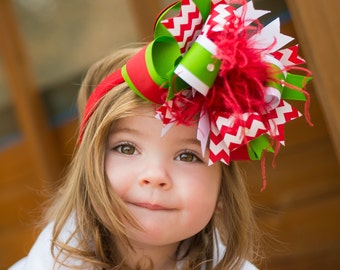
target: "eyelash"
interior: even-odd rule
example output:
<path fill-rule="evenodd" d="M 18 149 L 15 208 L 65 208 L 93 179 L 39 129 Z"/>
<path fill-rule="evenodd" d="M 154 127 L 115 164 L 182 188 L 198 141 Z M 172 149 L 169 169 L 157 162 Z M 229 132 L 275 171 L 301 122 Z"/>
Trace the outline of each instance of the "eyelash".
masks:
<path fill-rule="evenodd" d="M 114 147 L 113 146 L 113 150 L 114 150 L 120 153 L 120 154 L 129 155 L 135 155 L 137 151 L 137 149 L 135 145 L 129 142 L 124 142 Z M 133 153 L 124 153 L 123 151 L 123 147 L 130 147 L 130 150 L 133 150 Z"/>
<path fill-rule="evenodd" d="M 203 162 L 201 158 L 194 152 L 186 149 L 178 154 L 175 159 L 176 160 L 184 162 L 201 163 Z M 112 150 L 116 151 L 121 154 L 126 155 L 135 155 L 137 151 L 137 150 L 136 146 L 132 143 L 128 142 L 123 142 L 116 146 L 112 148 L 114 149 Z M 129 147 L 128 151 L 129 150 L 133 150 L 133 153 L 124 153 L 123 151 L 123 147 Z M 182 155 L 191 156 L 192 160 L 181 160 L 181 156 L 183 157 Z"/>
<path fill-rule="evenodd" d="M 182 152 L 178 155 L 177 154 L 176 161 L 177 159 L 184 162 L 190 162 L 197 163 L 195 162 L 201 163 L 203 162 L 201 158 L 199 158 L 197 154 L 190 150 L 185 150 Z M 181 156 L 182 155 L 191 155 L 193 160 L 188 161 L 184 161 L 179 159 Z"/>

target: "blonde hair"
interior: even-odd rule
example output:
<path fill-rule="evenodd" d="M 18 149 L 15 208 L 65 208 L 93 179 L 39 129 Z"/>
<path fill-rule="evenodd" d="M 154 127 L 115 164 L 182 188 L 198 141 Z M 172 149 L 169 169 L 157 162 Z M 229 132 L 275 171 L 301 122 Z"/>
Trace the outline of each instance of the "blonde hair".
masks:
<path fill-rule="evenodd" d="M 134 226 L 138 227 L 136 222 L 127 210 L 124 204 L 111 188 L 105 175 L 104 160 L 107 137 L 111 126 L 117 120 L 135 114 L 135 109 L 144 106 L 150 106 L 150 103 L 140 98 L 123 83 L 117 86 L 104 96 L 88 122 L 81 143 L 78 148 L 63 185 L 59 190 L 52 202 L 47 215 L 47 219 L 54 222 L 52 246 L 51 250 L 54 251 L 55 260 L 60 264 L 65 264 L 68 258 L 77 258 L 95 268 L 112 269 L 122 269 L 126 258 L 119 252 L 118 243 L 131 249 L 123 223 L 128 222 Z M 239 269 L 245 259 L 252 260 L 256 254 L 256 240 L 257 230 L 244 181 L 236 164 L 222 165 L 222 178 L 218 206 L 212 219 L 204 229 L 191 239 L 189 246 L 183 253 L 184 245 L 179 244 L 178 255 L 178 260 L 186 258 L 184 269 L 199 269 L 202 264 L 206 263 L 207 269 Z M 91 67 L 87 73 L 82 83 L 78 99 L 79 114 L 82 115 L 86 102 L 94 88 L 107 76 L 112 72 L 122 67 L 130 57 L 136 53 L 139 48 L 124 48 L 100 61 Z M 226 254 L 217 266 L 212 268 L 213 248 L 213 238 L 217 228 L 227 248 Z M 59 237 L 67 221 L 74 214 L 76 227 L 75 231 L 66 242 L 59 241 Z M 76 236 L 80 246 L 74 247 L 69 243 Z"/>

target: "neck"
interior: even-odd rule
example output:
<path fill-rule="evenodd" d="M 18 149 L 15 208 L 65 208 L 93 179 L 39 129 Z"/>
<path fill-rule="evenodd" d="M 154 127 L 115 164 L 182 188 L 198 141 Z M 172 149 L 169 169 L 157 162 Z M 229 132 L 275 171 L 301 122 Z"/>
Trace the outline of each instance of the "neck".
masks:
<path fill-rule="evenodd" d="M 149 246 L 141 245 L 135 242 L 131 242 L 134 250 L 125 251 L 127 250 L 121 250 L 122 254 L 124 254 L 128 266 L 134 270 L 138 264 L 143 267 L 142 268 L 150 266 L 151 262 L 154 270 L 172 270 L 176 269 L 176 260 L 175 256 L 178 243 L 166 245 L 167 246 Z"/>

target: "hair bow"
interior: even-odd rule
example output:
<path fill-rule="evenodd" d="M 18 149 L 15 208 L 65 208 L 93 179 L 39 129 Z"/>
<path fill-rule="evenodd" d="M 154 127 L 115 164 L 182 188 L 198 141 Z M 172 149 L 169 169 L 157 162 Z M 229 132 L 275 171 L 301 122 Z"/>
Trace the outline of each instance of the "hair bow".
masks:
<path fill-rule="evenodd" d="M 308 108 L 309 96 L 304 87 L 311 78 L 309 70 L 305 69 L 307 75 L 297 75 L 289 72 L 305 62 L 298 54 L 298 45 L 281 49 L 294 39 L 280 33 L 280 22 L 278 18 L 265 26 L 261 25 L 257 19 L 269 12 L 255 9 L 252 1 L 243 1 L 238 5 L 229 5 L 227 0 L 182 0 L 173 4 L 162 12 L 156 20 L 154 31 L 154 40 L 128 61 L 122 69 L 112 74 L 98 86 L 89 100 L 84 119 L 88 119 L 95 108 L 95 103 L 116 84 L 123 81 L 127 82 L 130 88 L 143 98 L 160 105 L 155 115 L 164 122 L 163 134 L 175 123 L 189 124 L 193 120 L 198 120 L 198 128 L 197 137 L 201 142 L 203 150 L 208 144 L 210 151 L 209 164 L 219 161 L 229 164 L 233 160 L 242 160 L 246 159 L 261 160 L 263 151 L 273 151 L 273 141 L 284 145 L 284 124 L 302 115 L 285 100 L 304 100 Z M 164 18 L 175 10 L 179 14 L 174 17 Z M 87 120 L 84 120 L 82 125 L 84 129 Z"/>

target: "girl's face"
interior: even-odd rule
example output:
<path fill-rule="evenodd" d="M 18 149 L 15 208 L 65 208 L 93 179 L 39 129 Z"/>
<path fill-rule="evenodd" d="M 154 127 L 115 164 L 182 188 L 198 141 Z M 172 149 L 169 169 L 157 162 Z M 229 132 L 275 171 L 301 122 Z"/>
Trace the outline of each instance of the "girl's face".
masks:
<path fill-rule="evenodd" d="M 205 227 L 213 215 L 217 201 L 221 178 L 221 169 L 218 163 L 208 166 L 208 150 L 203 157 L 200 144 L 196 137 L 197 126 L 175 125 L 161 138 L 162 122 L 154 118 L 154 109 L 140 111 L 138 116 L 128 117 L 115 122 L 108 139 L 105 161 L 105 169 L 112 188 L 125 203 L 131 213 L 139 223 L 143 230 L 135 230 L 130 225 L 129 237 L 132 242 L 142 247 L 147 246 L 176 246 L 179 242 L 196 234 Z"/>

